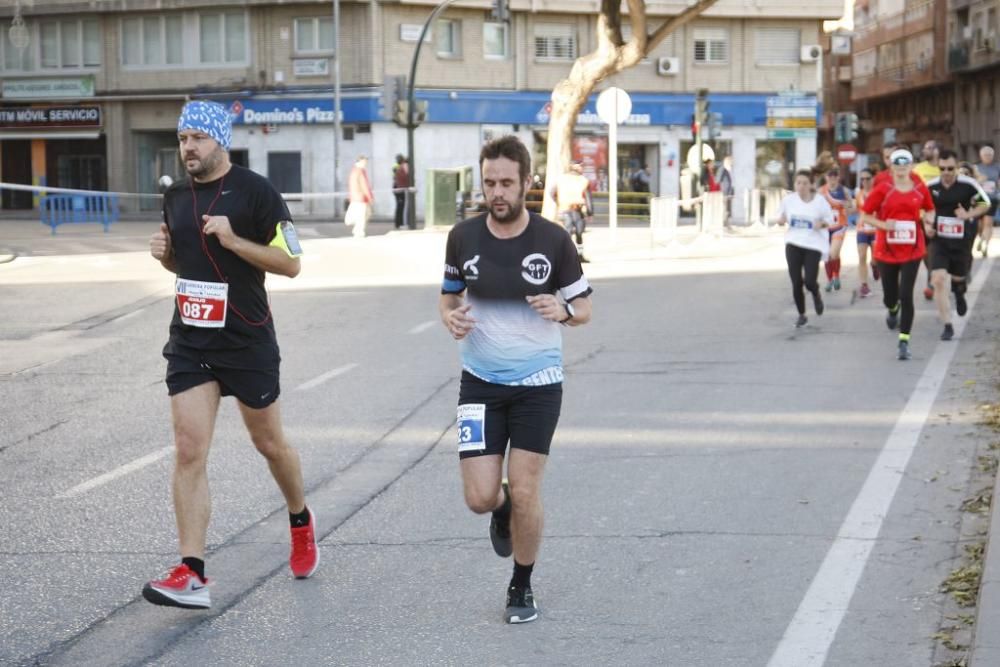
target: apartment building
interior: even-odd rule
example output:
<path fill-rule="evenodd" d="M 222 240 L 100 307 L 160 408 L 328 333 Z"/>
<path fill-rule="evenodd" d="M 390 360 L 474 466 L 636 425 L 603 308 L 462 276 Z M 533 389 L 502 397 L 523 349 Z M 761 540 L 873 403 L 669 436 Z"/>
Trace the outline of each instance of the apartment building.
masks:
<path fill-rule="evenodd" d="M 997 121 L 997 97 L 1000 93 L 1000 44 L 998 40 L 998 11 L 1000 7 L 998 0 L 953 0 L 948 6 L 948 67 L 954 80 L 954 145 L 964 157 L 978 161 L 978 147 L 985 143 L 1000 147 L 1000 125 Z"/>
<path fill-rule="evenodd" d="M 211 98 L 229 105 L 234 117 L 233 160 L 267 175 L 284 192 L 330 192 L 334 185 L 332 2 L 257 0 L 154 2 L 147 0 L 22 2 L 21 11 L 28 38 L 24 49 L 12 42 L 8 29 L 15 8 L 0 9 L 0 180 L 132 192 L 155 192 L 158 175 L 179 172 L 175 144 L 176 113 L 187 98 Z M 646 60 L 602 85 L 618 85 L 633 94 L 633 112 L 619 132 L 621 172 L 648 163 L 656 193 L 679 194 L 682 167 L 691 142 L 694 89 L 709 88 L 710 111 L 722 113 L 722 135 L 710 143 L 718 156 L 733 155 L 737 188 L 787 184 L 788 172 L 815 159 L 815 130 L 775 123 L 775 100 L 813 106 L 820 86 L 820 27 L 823 19 L 839 18 L 839 4 L 814 0 L 721 0 L 711 10 L 661 43 Z M 490 19 L 491 0 L 460 0 L 440 14 L 422 48 L 416 79 L 417 98 L 428 103 L 427 120 L 414 132 L 418 188 L 421 169 L 476 164 L 481 141 L 502 132 L 520 135 L 543 163 L 550 88 L 567 74 L 575 58 L 596 48 L 595 0 L 510 0 L 511 20 L 500 24 Z M 406 153 L 406 131 L 388 120 L 379 103 L 386 78 L 407 74 L 422 26 L 436 0 L 342 0 L 340 42 L 343 129 L 340 139 L 340 184 L 357 154 L 367 154 L 379 211 L 392 211 L 391 169 L 396 153 Z M 578 119 L 580 150 L 606 151 L 606 127 L 599 121 L 593 98 Z M 684 3 L 647 0 L 652 25 L 683 10 Z M 329 200 L 297 202 L 295 213 L 330 212 Z M 3 208 L 29 207 L 31 199 L 5 190 Z"/>

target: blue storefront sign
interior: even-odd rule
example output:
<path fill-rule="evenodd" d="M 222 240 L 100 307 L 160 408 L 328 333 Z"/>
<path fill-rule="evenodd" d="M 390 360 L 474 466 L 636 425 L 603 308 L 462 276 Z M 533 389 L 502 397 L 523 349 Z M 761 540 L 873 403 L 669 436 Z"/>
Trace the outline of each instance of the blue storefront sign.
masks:
<path fill-rule="evenodd" d="M 551 108 L 549 91 L 445 91 L 417 90 L 416 99 L 428 102 L 427 123 L 474 123 L 544 125 L 548 123 Z M 256 97 L 229 100 L 234 125 L 333 124 L 334 118 L 332 98 L 265 98 Z M 694 107 L 694 94 L 673 94 L 635 93 L 631 95 L 633 106 L 631 115 L 625 122 L 625 126 L 690 126 Z M 722 123 L 727 126 L 767 126 L 770 96 L 763 94 L 735 94 L 721 93 L 708 96 L 711 112 L 722 113 Z M 342 123 L 371 123 L 384 121 L 377 91 L 360 94 L 354 93 L 341 97 Z M 577 127 L 605 125 L 596 114 L 596 93 L 589 100 L 577 120 Z M 818 121 L 822 112 L 814 96 L 802 96 L 809 100 Z"/>

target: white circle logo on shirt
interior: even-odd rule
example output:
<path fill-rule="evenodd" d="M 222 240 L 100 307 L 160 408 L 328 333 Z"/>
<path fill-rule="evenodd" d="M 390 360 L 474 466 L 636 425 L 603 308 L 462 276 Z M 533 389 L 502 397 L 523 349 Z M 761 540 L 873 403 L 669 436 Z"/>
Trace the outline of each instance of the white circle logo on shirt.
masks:
<path fill-rule="evenodd" d="M 538 253 L 534 253 L 525 257 L 522 262 L 522 277 L 531 284 L 538 285 L 543 285 L 549 278 L 552 268 L 550 260 L 544 254 Z"/>

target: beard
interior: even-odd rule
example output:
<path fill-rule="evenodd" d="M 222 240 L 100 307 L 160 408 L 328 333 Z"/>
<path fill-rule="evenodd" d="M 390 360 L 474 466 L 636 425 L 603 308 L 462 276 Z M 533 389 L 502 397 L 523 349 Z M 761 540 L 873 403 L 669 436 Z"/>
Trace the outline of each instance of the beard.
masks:
<path fill-rule="evenodd" d="M 491 216 L 495 221 L 502 224 L 516 221 L 521 216 L 524 209 L 524 186 L 522 185 L 520 190 L 513 203 L 501 199 L 499 201 L 506 205 L 506 212 L 498 212 L 492 203 L 488 205 L 488 209 Z"/>
<path fill-rule="evenodd" d="M 185 157 L 185 170 L 192 177 L 196 178 L 212 172 L 221 162 L 221 149 L 217 148 L 203 158 L 192 157 Z M 188 163 L 191 158 L 195 160 L 195 166 L 189 166 Z"/>

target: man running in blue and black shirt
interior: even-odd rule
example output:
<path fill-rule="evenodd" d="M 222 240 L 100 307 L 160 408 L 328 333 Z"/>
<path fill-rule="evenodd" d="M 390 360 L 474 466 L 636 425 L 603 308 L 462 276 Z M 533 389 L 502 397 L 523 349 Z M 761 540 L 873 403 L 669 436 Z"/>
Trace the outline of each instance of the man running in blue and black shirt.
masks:
<path fill-rule="evenodd" d="M 936 222 L 933 236 L 928 243 L 928 251 L 934 295 L 939 317 L 944 326 L 941 340 L 951 340 L 954 336 L 949 299 L 949 287 L 955 296 L 956 310 L 959 316 L 965 316 L 967 309 L 965 294 L 972 261 L 972 251 L 977 232 L 976 220 L 990 209 L 990 198 L 977 181 L 969 177 L 957 175 L 957 156 L 954 151 L 945 149 L 940 152 L 939 161 L 940 176 L 927 182 L 936 210 Z"/>
<path fill-rule="evenodd" d="M 590 288 L 571 238 L 562 227 L 524 209 L 525 192 L 530 182 L 530 154 L 517 137 L 507 136 L 484 145 L 480 157 L 483 194 L 489 212 L 461 222 L 452 229 L 447 240 L 444 280 L 439 305 L 441 320 L 459 344 L 463 368 L 457 417 L 459 454 L 466 504 L 476 513 L 492 512 L 490 535 L 495 552 L 502 557 L 514 556 L 514 571 L 507 591 L 505 622 L 524 623 L 538 618 L 530 578 L 542 536 L 543 515 L 540 492 L 545 463 L 560 413 L 562 393 L 562 326 L 579 326 L 591 320 Z M 509 442 L 508 481 L 503 480 L 503 462 Z"/>

